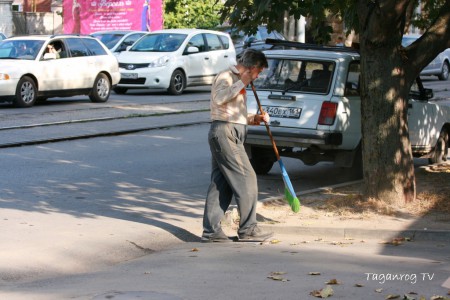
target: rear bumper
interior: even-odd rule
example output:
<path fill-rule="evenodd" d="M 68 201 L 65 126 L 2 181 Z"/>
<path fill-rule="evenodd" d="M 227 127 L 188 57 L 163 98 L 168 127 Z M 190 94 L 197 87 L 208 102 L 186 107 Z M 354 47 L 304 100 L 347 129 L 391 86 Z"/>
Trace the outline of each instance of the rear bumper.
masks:
<path fill-rule="evenodd" d="M 342 133 L 338 132 L 334 132 L 288 128 L 281 128 L 271 127 L 271 131 L 278 147 L 304 147 L 306 148 L 315 145 L 320 147 L 320 145 L 327 146 L 338 146 L 342 144 L 343 138 Z M 261 145 L 270 146 L 271 142 L 266 131 L 265 127 L 261 126 L 259 127 L 248 127 L 248 131 L 247 135 L 246 144 L 253 145 Z"/>

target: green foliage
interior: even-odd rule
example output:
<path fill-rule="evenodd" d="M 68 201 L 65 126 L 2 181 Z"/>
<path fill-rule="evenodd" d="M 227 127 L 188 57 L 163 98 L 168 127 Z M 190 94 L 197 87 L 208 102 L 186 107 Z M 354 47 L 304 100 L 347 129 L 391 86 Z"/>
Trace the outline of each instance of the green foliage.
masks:
<path fill-rule="evenodd" d="M 412 21 L 411 23 L 415 26 L 421 29 L 425 29 L 430 27 L 432 23 L 436 21 L 440 13 L 440 9 L 444 6 L 446 0 L 424 0 L 422 2 L 423 6 L 420 12 L 416 11 L 413 15 Z M 420 13 L 425 12 L 427 13 Z M 417 3 L 416 6 L 417 8 Z"/>
<path fill-rule="evenodd" d="M 164 25 L 165 28 L 212 28 L 217 27 L 220 23 L 220 19 L 219 12 L 223 5 L 219 1 L 213 0 L 205 0 L 201 1 L 193 0 L 165 0 Z"/>
<path fill-rule="evenodd" d="M 352 30 L 359 34 L 358 3 L 361 1 L 349 0 L 240 0 L 227 0 L 220 12 L 222 22 L 228 22 L 231 26 L 249 33 L 255 33 L 258 25 L 266 23 L 269 30 L 274 30 L 283 31 L 283 18 L 285 13 L 298 19 L 302 16 L 309 17 L 310 23 L 308 26 L 316 43 L 326 44 L 329 41 L 332 28 L 326 25 L 329 16 L 333 16 L 341 18 L 344 22 L 347 35 Z M 414 13 L 411 22 L 412 24 L 422 29 L 427 29 L 437 19 L 444 4 L 446 0 L 415 0 L 413 4 L 414 9 L 421 3 L 422 9 L 420 14 Z M 367 1 L 367 6 L 374 6 L 379 2 L 373 1 Z"/>

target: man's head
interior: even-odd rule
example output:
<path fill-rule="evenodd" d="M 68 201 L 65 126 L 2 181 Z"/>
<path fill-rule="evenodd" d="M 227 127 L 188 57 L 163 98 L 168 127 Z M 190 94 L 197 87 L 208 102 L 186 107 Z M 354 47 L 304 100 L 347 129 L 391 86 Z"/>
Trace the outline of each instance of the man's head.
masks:
<path fill-rule="evenodd" d="M 251 76 L 250 81 L 255 80 L 258 76 L 263 70 L 263 69 L 268 67 L 268 63 L 266 58 L 264 54 L 260 51 L 252 49 L 247 49 L 243 54 L 238 61 L 238 68 L 243 69 Z M 241 75 L 242 77 L 242 72 Z"/>
<path fill-rule="evenodd" d="M 248 48 L 250 49 L 246 49 L 242 56 L 239 58 L 238 63 L 239 64 L 247 68 L 251 68 L 254 67 L 262 69 L 268 67 L 268 63 L 266 58 L 264 54 L 260 51 L 254 49 Z"/>

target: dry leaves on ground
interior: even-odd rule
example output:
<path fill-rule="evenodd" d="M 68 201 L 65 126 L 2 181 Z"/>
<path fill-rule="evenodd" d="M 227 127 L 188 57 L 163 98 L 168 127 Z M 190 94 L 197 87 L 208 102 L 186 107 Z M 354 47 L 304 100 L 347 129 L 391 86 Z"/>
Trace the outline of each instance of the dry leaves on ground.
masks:
<path fill-rule="evenodd" d="M 417 195 L 415 201 L 402 206 L 396 205 L 388 205 L 384 202 L 371 199 L 363 199 L 361 192 L 361 184 L 355 184 L 350 186 L 339 188 L 329 190 L 321 194 L 322 201 L 317 201 L 317 199 L 308 199 L 308 204 L 316 205 L 316 209 L 331 213 L 336 216 L 347 217 L 359 215 L 363 218 L 366 215 L 376 214 L 394 216 L 403 210 L 413 215 L 422 216 L 431 213 L 440 213 L 444 215 L 450 215 L 450 201 L 448 201 L 450 192 L 450 164 L 446 164 L 432 165 L 416 170 L 416 179 Z"/>

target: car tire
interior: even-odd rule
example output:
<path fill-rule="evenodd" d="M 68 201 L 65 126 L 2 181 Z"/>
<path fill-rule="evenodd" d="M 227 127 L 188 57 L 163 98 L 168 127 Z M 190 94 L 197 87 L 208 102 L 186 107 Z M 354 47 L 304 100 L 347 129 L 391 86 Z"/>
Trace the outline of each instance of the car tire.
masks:
<path fill-rule="evenodd" d="M 113 89 L 115 93 L 121 95 L 125 94 L 128 90 L 129 89 L 121 87 L 117 87 Z"/>
<path fill-rule="evenodd" d="M 441 132 L 439 137 L 433 150 L 429 159 L 429 163 L 433 164 L 436 163 L 441 163 L 447 160 L 449 144 L 449 133 L 447 129 L 443 129 Z"/>
<path fill-rule="evenodd" d="M 31 107 L 35 104 L 37 97 L 38 90 L 37 89 L 35 81 L 30 77 L 29 76 L 25 76 L 20 79 L 16 89 L 16 93 L 14 103 L 15 106 L 20 108 Z"/>
<path fill-rule="evenodd" d="M 110 95 L 111 89 L 111 83 L 109 79 L 104 73 L 99 73 L 101 74 L 98 74 L 94 82 L 93 88 L 92 89 L 89 95 L 90 100 L 93 102 L 106 102 L 108 99 Z"/>
<path fill-rule="evenodd" d="M 184 73 L 180 70 L 175 70 L 172 75 L 170 80 L 170 84 L 168 90 L 169 93 L 173 95 L 178 95 L 182 94 L 186 86 L 186 79 Z"/>
<path fill-rule="evenodd" d="M 276 160 L 273 150 L 269 149 L 262 148 L 252 147 L 251 152 L 251 156 L 250 162 L 256 174 L 260 175 L 264 175 L 268 173 L 271 169 L 273 165 Z"/>
<path fill-rule="evenodd" d="M 438 76 L 438 79 L 442 81 L 444 81 L 448 79 L 449 78 L 450 68 L 449 64 L 446 60 L 443 64 L 441 72 Z"/>

